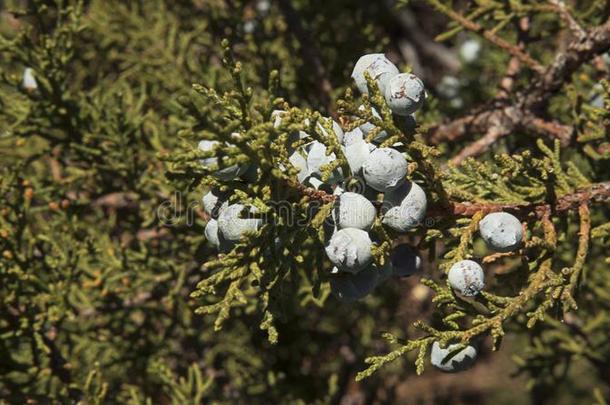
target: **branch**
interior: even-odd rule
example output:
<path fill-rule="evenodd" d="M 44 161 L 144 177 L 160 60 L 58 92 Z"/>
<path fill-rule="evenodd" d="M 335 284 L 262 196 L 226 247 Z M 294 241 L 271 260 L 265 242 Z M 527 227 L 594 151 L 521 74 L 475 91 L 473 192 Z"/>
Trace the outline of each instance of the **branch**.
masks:
<path fill-rule="evenodd" d="M 296 189 L 304 195 L 311 199 L 321 201 L 325 203 L 335 202 L 336 196 L 328 193 L 322 190 L 318 190 L 314 188 L 306 186 L 300 183 L 292 181 L 288 181 L 288 185 Z"/>
<path fill-rule="evenodd" d="M 462 161 L 471 156 L 479 155 L 486 150 L 498 139 L 503 136 L 508 135 L 507 128 L 500 126 L 492 126 L 485 135 L 465 148 L 457 155 L 450 160 L 450 164 L 456 166 L 460 165 Z"/>
<path fill-rule="evenodd" d="M 479 212 L 487 213 L 503 211 L 511 212 L 520 215 L 525 215 L 532 213 L 541 218 L 553 208 L 553 212 L 562 212 L 576 210 L 583 204 L 601 204 L 610 202 L 610 182 L 597 183 L 585 188 L 582 188 L 573 193 L 559 197 L 554 207 L 547 203 L 515 204 L 464 202 L 452 202 L 449 210 L 432 207 L 428 212 L 428 216 L 437 218 L 441 217 L 462 216 L 470 217 Z"/>
<path fill-rule="evenodd" d="M 586 32 L 576 20 L 569 10 L 567 8 L 565 4 L 562 0 L 549 0 L 550 3 L 555 7 L 561 18 L 565 21 L 569 28 L 578 38 L 583 38 L 586 34 Z"/>
<path fill-rule="evenodd" d="M 571 76 L 578 68 L 598 54 L 602 54 L 610 49 L 610 20 L 604 24 L 590 30 L 585 37 L 572 41 L 566 50 L 557 54 L 553 62 L 542 77 L 529 90 L 524 93 L 525 97 L 524 107 L 530 110 L 541 110 L 548 104 L 550 97 L 560 90 L 565 82 L 569 81 Z"/>
<path fill-rule="evenodd" d="M 454 141 L 470 133 L 480 133 L 489 134 L 492 127 L 500 126 L 499 132 L 504 136 L 518 130 L 524 130 L 531 133 L 539 134 L 552 138 L 561 139 L 563 146 L 570 142 L 574 129 L 570 126 L 564 125 L 554 121 L 547 121 L 540 117 L 552 96 L 560 90 L 564 84 L 569 81 L 572 74 L 586 62 L 610 49 L 610 21 L 602 25 L 589 30 L 584 36 L 571 42 L 566 50 L 558 53 L 551 64 L 528 89 L 516 94 L 514 98 L 517 102 L 510 104 L 502 100 L 497 100 L 488 107 L 482 107 L 470 114 L 443 125 L 430 128 L 426 135 L 426 139 L 432 144 L 437 144 L 448 141 Z M 486 149 L 475 146 L 471 146 L 468 153 L 464 153 L 459 157 L 460 161 L 469 156 L 475 156 Z M 492 138 L 493 142 L 500 137 L 496 132 L 481 143 L 486 143 Z"/>
<path fill-rule="evenodd" d="M 577 288 L 589 249 L 590 234 L 591 228 L 591 222 L 589 208 L 586 203 L 582 203 L 579 208 L 580 222 L 578 247 L 575 262 L 572 268 L 572 272 L 570 275 L 569 284 L 563 292 L 562 295 L 563 300 L 567 302 L 572 309 L 577 309 L 577 305 L 574 296 L 574 292 Z"/>
<path fill-rule="evenodd" d="M 511 44 L 491 31 L 487 30 L 482 26 L 448 7 L 435 0 L 429 0 L 432 6 L 467 29 L 480 34 L 485 38 L 492 43 L 518 59 L 524 64 L 528 66 L 538 73 L 542 73 L 544 69 L 542 65 L 531 57 L 528 53 L 521 49 L 516 45 Z"/>

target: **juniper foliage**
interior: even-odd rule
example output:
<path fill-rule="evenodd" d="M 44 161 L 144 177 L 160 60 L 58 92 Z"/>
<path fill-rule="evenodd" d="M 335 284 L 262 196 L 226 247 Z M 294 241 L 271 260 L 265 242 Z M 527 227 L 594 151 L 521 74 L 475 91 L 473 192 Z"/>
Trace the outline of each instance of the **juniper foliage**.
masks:
<path fill-rule="evenodd" d="M 583 383 L 573 370 L 584 374 L 590 402 L 604 403 L 610 395 L 609 221 L 610 95 L 608 52 L 610 45 L 609 3 L 597 1 L 479 1 L 460 6 L 440 0 L 386 2 L 316 1 L 103 1 L 33 0 L 6 2 L 0 25 L 0 252 L 0 402 L 11 403 L 328 403 L 347 398 L 354 389 L 371 400 L 400 401 L 400 380 L 425 372 L 432 343 L 479 344 L 486 363 L 493 363 L 499 349 L 513 352 L 518 374 L 527 376 L 532 402 L 583 397 L 577 389 L 554 390 L 561 381 Z M 330 231 L 325 224 L 334 204 L 333 192 L 300 185 L 287 157 L 304 143 L 290 135 L 304 130 L 338 158 L 321 169 L 324 181 L 350 169 L 327 116 L 337 119 L 347 132 L 369 121 L 377 127 L 366 136 L 371 139 L 386 130 L 385 146 L 399 142 L 410 163 L 408 177 L 424 186 L 430 205 L 425 225 L 403 236 L 373 224 L 375 265 L 384 266 L 392 246 L 401 241 L 415 245 L 428 258 L 423 279 L 385 284 L 364 301 L 347 305 L 329 295 L 329 263 L 323 250 Z M 375 82 L 369 79 L 369 96 L 355 96 L 348 76 L 355 60 L 367 51 L 387 51 L 423 77 L 430 95 L 414 129 L 393 117 Z M 210 188 L 232 193 L 231 199 L 256 207 L 266 223 L 227 251 L 218 256 L 202 235 L 207 218 L 197 203 Z M 487 251 L 477 231 L 486 212 L 510 211 L 525 224 L 526 238 L 520 251 L 499 254 Z M 444 275 L 455 261 L 477 258 L 488 271 L 486 291 L 472 300 L 455 295 Z M 220 180 L 199 161 L 217 156 L 220 167 L 247 165 L 252 169 L 239 180 Z M 474 55 L 455 56 L 462 43 L 475 40 L 481 49 Z M 414 15 L 428 20 L 430 31 L 414 33 Z M 213 151 L 203 152 L 196 147 L 201 139 L 220 141 Z M 24 81 L 24 68 L 30 68 L 36 84 Z M 275 125 L 274 110 L 285 110 L 280 125 Z M 409 398 L 428 400 L 421 392 Z"/>

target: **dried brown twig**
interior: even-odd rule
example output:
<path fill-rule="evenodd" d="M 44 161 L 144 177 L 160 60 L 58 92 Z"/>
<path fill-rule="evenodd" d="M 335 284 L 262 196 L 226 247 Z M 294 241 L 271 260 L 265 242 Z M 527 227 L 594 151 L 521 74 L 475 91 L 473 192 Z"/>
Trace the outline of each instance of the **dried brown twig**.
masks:
<path fill-rule="evenodd" d="M 460 139 L 468 134 L 479 133 L 485 134 L 481 139 L 470 145 L 452 160 L 454 164 L 460 164 L 465 158 L 481 154 L 498 139 L 519 130 L 561 140 L 563 145 L 567 145 L 571 140 L 574 129 L 570 126 L 542 118 L 551 97 L 561 89 L 565 83 L 569 82 L 572 74 L 586 62 L 610 49 L 610 20 L 604 24 L 587 31 L 573 40 L 564 51 L 558 52 L 553 61 L 546 70 L 538 72 L 538 76 L 530 87 L 514 95 L 512 103 L 506 100 L 498 100 L 490 105 L 447 123 L 430 128 L 425 135 L 428 142 L 434 144 Z"/>

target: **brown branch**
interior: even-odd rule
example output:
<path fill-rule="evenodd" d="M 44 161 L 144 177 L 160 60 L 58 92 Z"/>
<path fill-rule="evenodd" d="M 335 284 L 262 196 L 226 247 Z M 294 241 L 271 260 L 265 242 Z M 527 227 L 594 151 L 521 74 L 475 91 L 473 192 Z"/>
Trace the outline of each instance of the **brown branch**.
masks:
<path fill-rule="evenodd" d="M 437 218 L 461 216 L 470 217 L 480 212 L 485 214 L 502 211 L 510 212 L 520 216 L 532 213 L 541 218 L 551 212 L 555 213 L 576 210 L 583 204 L 597 204 L 610 202 L 610 181 L 593 184 L 577 190 L 573 193 L 564 195 L 558 198 L 553 206 L 546 202 L 526 204 L 495 203 L 481 202 L 458 202 L 450 201 L 448 207 L 430 206 L 427 213 L 428 218 Z M 337 196 L 304 185 L 296 182 L 291 182 L 287 184 L 310 198 L 327 203 L 335 202 Z M 373 201 L 372 203 L 377 207 L 381 206 L 383 202 Z"/>
<path fill-rule="evenodd" d="M 514 83 L 517 76 L 521 69 L 521 63 L 519 59 L 513 56 L 510 60 L 503 78 L 500 80 L 500 89 L 497 97 L 501 99 L 503 98 L 508 99 L 512 92 Z M 529 30 L 530 26 L 529 21 L 529 17 L 521 17 L 516 27 L 518 34 L 518 39 L 517 43 L 520 48 L 524 49 L 527 41 L 529 38 Z"/>
<path fill-rule="evenodd" d="M 542 73 L 544 69 L 542 65 L 531 57 L 528 53 L 498 36 L 494 32 L 487 30 L 482 26 L 448 7 L 435 0 L 430 0 L 430 2 L 435 8 L 467 29 L 480 34 L 489 41 L 500 48 L 504 50 L 511 55 L 519 59 L 524 64 L 528 66 L 538 73 Z"/>
<path fill-rule="evenodd" d="M 500 125 L 500 132 L 506 132 L 511 133 L 515 130 L 520 129 L 546 136 L 552 139 L 558 138 L 564 146 L 569 143 L 573 132 L 573 128 L 569 126 L 561 124 L 555 121 L 547 121 L 531 114 L 524 109 L 514 105 L 508 106 L 505 104 L 494 105 L 488 108 L 457 119 L 447 124 L 438 126 L 431 129 L 426 135 L 426 139 L 430 144 L 437 145 L 443 142 L 454 141 L 469 133 L 487 133 L 493 126 Z"/>
<path fill-rule="evenodd" d="M 595 184 L 578 190 L 573 193 L 559 197 L 553 207 L 547 203 L 517 204 L 462 202 L 452 202 L 449 210 L 432 207 L 428 210 L 428 216 L 436 218 L 456 216 L 472 216 L 479 212 L 487 213 L 503 211 L 514 213 L 518 216 L 533 214 L 540 218 L 553 209 L 553 212 L 562 212 L 576 210 L 583 204 L 597 204 L 610 202 L 610 181 Z"/>
<path fill-rule="evenodd" d="M 585 36 L 571 42 L 566 50 L 557 54 L 554 60 L 548 68 L 529 88 L 516 94 L 514 98 L 516 102 L 512 105 L 502 100 L 497 100 L 490 106 L 478 109 L 477 111 L 446 124 L 437 126 L 429 129 L 426 135 L 427 140 L 432 144 L 456 140 L 470 133 L 484 133 L 487 137 L 480 144 L 490 145 L 489 140 L 498 140 L 498 132 L 504 136 L 519 130 L 560 139 L 563 145 L 567 145 L 571 140 L 574 129 L 569 126 L 553 121 L 546 120 L 541 117 L 551 97 L 562 88 L 563 84 L 569 81 L 571 76 L 579 67 L 599 54 L 606 52 L 610 47 L 610 21 L 602 25 L 589 30 Z M 469 156 L 474 156 L 484 151 L 481 146 L 473 145 L 456 160 L 461 161 Z M 490 129 L 495 126 L 500 127 L 490 135 Z"/>
<path fill-rule="evenodd" d="M 530 110 L 541 110 L 548 104 L 550 97 L 560 90 L 565 82 L 568 82 L 572 74 L 583 64 L 592 59 L 598 54 L 602 54 L 610 49 L 610 20 L 604 24 L 590 30 L 585 37 L 572 41 L 569 45 L 566 51 L 558 53 L 550 66 L 545 72 L 541 79 L 535 82 L 531 89 L 525 92 L 526 97 L 523 105 Z"/>
<path fill-rule="evenodd" d="M 289 181 L 288 185 L 296 189 L 304 195 L 308 197 L 313 200 L 317 200 L 326 203 L 330 203 L 336 201 L 336 196 L 328 193 L 322 190 L 318 190 L 314 188 L 306 186 L 302 184 L 295 181 Z"/>
<path fill-rule="evenodd" d="M 468 146 L 450 160 L 450 164 L 456 166 L 460 165 L 462 161 L 468 157 L 481 154 L 481 153 L 489 148 L 499 138 L 508 134 L 507 128 L 500 126 L 491 126 L 486 134 L 473 143 Z"/>
<path fill-rule="evenodd" d="M 562 0 L 549 0 L 549 1 L 557 11 L 559 15 L 566 23 L 569 28 L 578 38 L 583 38 L 586 34 L 586 32 L 576 20 L 565 4 Z"/>
<path fill-rule="evenodd" d="M 138 200 L 138 196 L 136 193 L 128 192 L 114 192 L 112 193 L 106 194 L 94 200 L 91 204 L 94 207 L 100 207 L 118 209 L 136 209 L 139 207 Z"/>

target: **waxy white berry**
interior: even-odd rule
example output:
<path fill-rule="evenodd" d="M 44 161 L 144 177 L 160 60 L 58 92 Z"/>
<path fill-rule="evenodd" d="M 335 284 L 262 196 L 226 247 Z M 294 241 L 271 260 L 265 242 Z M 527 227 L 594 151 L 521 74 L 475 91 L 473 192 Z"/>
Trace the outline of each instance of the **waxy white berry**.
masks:
<path fill-rule="evenodd" d="M 365 122 L 367 123 L 362 124 L 359 128 L 363 133 L 365 137 L 373 130 L 378 127 L 373 124 L 369 122 Z M 388 136 L 387 131 L 380 131 L 372 140 L 372 142 L 379 143 L 383 142 Z M 379 119 L 383 118 L 374 107 L 371 107 L 371 111 L 373 116 Z M 358 109 L 363 111 L 366 107 L 362 104 Z"/>
<path fill-rule="evenodd" d="M 481 266 L 477 263 L 471 260 L 463 260 L 454 264 L 450 269 L 448 275 L 448 280 L 451 287 L 463 295 L 469 297 L 475 296 L 481 292 L 485 286 L 484 277 L 484 272 Z"/>
<path fill-rule="evenodd" d="M 206 225 L 204 231 L 206 239 L 207 240 L 213 245 L 218 248 L 220 245 L 219 237 L 218 232 L 218 222 L 214 219 L 210 219 Z"/>
<path fill-rule="evenodd" d="M 249 169 L 249 165 L 232 165 L 215 171 L 213 174 L 214 176 L 223 181 L 229 181 L 234 179 L 244 174 Z M 214 150 L 219 143 L 218 141 L 203 140 L 198 143 L 198 149 L 205 152 Z M 210 166 L 214 166 L 218 164 L 218 157 L 209 157 L 200 160 L 201 164 L 207 167 Z"/>
<path fill-rule="evenodd" d="M 492 249 L 499 252 L 509 252 L 514 250 L 521 245 L 523 237 L 523 230 L 521 222 L 514 216 L 508 213 L 501 212 L 487 214 L 480 222 L 479 225 L 480 232 L 487 245 Z"/>
<path fill-rule="evenodd" d="M 333 212 L 333 217 L 337 226 L 341 229 L 346 228 L 356 228 L 364 230 L 370 230 L 375 220 L 376 214 L 375 208 L 371 202 L 363 196 L 359 194 L 351 192 L 344 192 L 337 198 Z"/>
<path fill-rule="evenodd" d="M 307 163 L 308 171 L 310 175 L 322 175 L 321 170 L 320 170 L 322 166 L 330 163 L 336 159 L 336 157 L 334 153 L 327 155 L 327 147 L 322 143 L 317 141 L 313 141 L 307 148 L 308 152 L 307 157 Z"/>
<path fill-rule="evenodd" d="M 349 140 L 349 144 L 346 144 L 343 148 L 344 153 L 351 171 L 353 175 L 358 175 L 360 172 L 363 165 L 370 155 L 372 151 L 376 149 L 374 145 L 367 143 L 363 138 L 362 133 L 359 129 Z"/>
<path fill-rule="evenodd" d="M 307 154 L 307 163 L 308 175 L 320 178 L 322 178 L 322 166 L 326 165 L 336 160 L 336 156 L 333 152 L 327 155 L 327 147 L 322 142 L 314 141 L 306 146 Z M 340 168 L 336 168 L 331 173 L 326 183 L 331 184 L 336 184 L 344 179 Z"/>
<path fill-rule="evenodd" d="M 361 57 L 357 62 L 351 76 L 355 82 L 359 90 L 363 94 L 368 94 L 368 87 L 364 72 L 368 72 L 372 79 L 377 81 L 378 86 L 382 94 L 384 94 L 387 82 L 393 77 L 399 73 L 398 69 L 390 60 L 386 58 L 384 54 L 368 54 Z"/>
<path fill-rule="evenodd" d="M 425 218 L 427 206 L 427 199 L 425 193 L 421 187 L 413 182 L 404 182 L 399 188 L 385 195 L 384 204 L 385 208 L 390 207 L 383 217 L 382 223 L 399 232 L 405 232 L 421 224 Z"/>
<path fill-rule="evenodd" d="M 372 242 L 367 232 L 363 230 L 354 228 L 345 228 L 334 233 L 329 242 L 325 250 L 330 261 L 342 271 L 356 273 L 366 267 L 372 260 Z"/>
<path fill-rule="evenodd" d="M 37 89 L 38 88 L 38 84 L 34 76 L 34 72 L 33 69 L 28 67 L 24 69 L 22 83 L 23 88 L 29 91 L 33 91 Z"/>
<path fill-rule="evenodd" d="M 229 205 L 226 196 L 220 192 L 216 189 L 212 189 L 207 193 L 203 196 L 202 201 L 204 212 L 212 218 L 217 219 L 221 211 L 225 209 Z"/>
<path fill-rule="evenodd" d="M 291 154 L 289 158 L 289 162 L 298 170 L 297 178 L 300 183 L 303 183 L 309 174 L 308 169 L 307 162 L 306 158 L 299 149 Z"/>
<path fill-rule="evenodd" d="M 257 211 L 255 207 L 250 207 L 249 210 L 245 210 L 245 206 L 241 204 L 233 204 L 222 210 L 218 218 L 218 225 L 221 236 L 230 241 L 238 241 L 245 232 L 255 232 L 261 225 L 263 221 L 259 218 L 248 218 L 248 213 Z"/>
<path fill-rule="evenodd" d="M 431 351 L 431 362 L 434 367 L 446 372 L 457 372 L 462 371 L 470 367 L 475 361 L 477 356 L 477 352 L 476 348 L 470 345 L 463 348 L 451 356 L 448 356 L 460 345 L 456 344 L 449 345 L 447 348 L 442 348 L 438 342 L 434 342 Z"/>
<path fill-rule="evenodd" d="M 322 120 L 327 121 L 325 120 L 330 120 L 332 121 L 332 125 L 333 131 L 337 139 L 337 140 L 340 144 L 343 143 L 344 136 L 344 132 L 340 125 L 335 121 L 330 118 L 322 118 Z M 323 126 L 321 122 L 318 122 L 318 126 L 323 134 L 328 137 L 328 134 L 325 127 Z"/>
<path fill-rule="evenodd" d="M 404 156 L 396 150 L 391 148 L 380 148 L 373 150 L 362 167 L 363 176 L 367 184 L 374 189 L 381 192 L 387 192 L 395 189 L 401 185 L 407 173 L 407 162 Z"/>
<path fill-rule="evenodd" d="M 346 132 L 344 135 L 343 144 L 345 146 L 349 146 L 360 141 L 364 140 L 364 135 L 363 131 L 359 128 L 355 128 L 354 130 Z"/>
<path fill-rule="evenodd" d="M 218 141 L 210 140 L 201 140 L 198 145 L 198 149 L 205 152 L 212 151 L 219 143 Z M 209 166 L 217 164 L 218 160 L 216 157 L 209 157 L 200 160 L 201 164 L 205 166 Z"/>
<path fill-rule="evenodd" d="M 421 107 L 425 99 L 425 89 L 422 81 L 415 75 L 408 73 L 404 73 L 394 76 L 388 83 L 385 92 L 385 98 L 388 105 L 394 114 L 402 116 L 407 116 L 413 113 Z"/>

